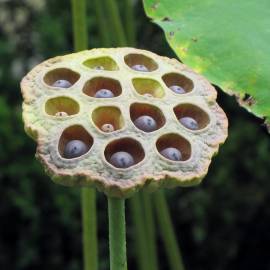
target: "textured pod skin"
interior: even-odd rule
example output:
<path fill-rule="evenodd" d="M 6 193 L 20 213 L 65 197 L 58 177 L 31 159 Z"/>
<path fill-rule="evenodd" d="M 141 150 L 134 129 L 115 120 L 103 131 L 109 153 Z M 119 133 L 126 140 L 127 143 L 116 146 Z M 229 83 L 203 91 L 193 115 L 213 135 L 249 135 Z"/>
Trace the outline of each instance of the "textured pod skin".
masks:
<path fill-rule="evenodd" d="M 226 140 L 228 124 L 226 116 L 216 102 L 216 91 L 207 80 L 176 60 L 162 57 L 148 51 L 131 48 L 114 48 L 112 49 L 95 49 L 53 58 L 46 61 L 33 68 L 22 80 L 21 87 L 24 100 L 23 105 L 23 117 L 26 131 L 37 143 L 37 149 L 36 156 L 43 164 L 47 172 L 55 182 L 70 186 L 93 186 L 113 197 L 129 197 L 137 190 L 145 186 L 151 189 L 162 187 L 189 186 L 198 184 L 206 174 L 213 155 L 217 153 L 219 146 Z M 159 108 L 167 121 L 160 128 L 152 132 L 148 133 L 138 129 L 131 120 L 130 111 L 130 105 L 136 103 L 151 104 Z M 121 128 L 114 131 L 106 133 L 98 129 L 92 118 L 92 113 L 96 108 L 104 106 L 116 106 L 121 112 Z M 130 150 L 125 142 L 119 151 L 133 151 L 135 156 L 136 164 L 126 169 L 116 168 L 108 162 L 110 153 L 114 148 L 113 142 L 122 138 L 135 140 L 138 146 L 131 144 Z M 113 89 L 116 97 L 104 99 L 95 98 L 91 93 L 95 91 L 96 83 L 91 90 L 83 91 L 87 82 L 96 77 L 112 79 L 120 83 L 121 89 Z M 72 159 L 64 159 L 61 154 L 63 146 L 67 139 L 81 139 L 89 144 L 89 151 L 80 157 Z M 201 114 L 194 112 L 195 116 L 202 122 L 201 128 L 195 131 L 186 129 L 178 122 L 179 117 L 188 113 L 193 117 L 193 106 L 204 111 L 205 118 L 200 120 Z M 164 79 L 166 74 L 179 74 L 188 80 L 188 91 L 184 94 L 177 94 L 172 91 L 168 82 Z M 182 137 L 177 145 L 183 148 L 185 158 L 181 161 L 171 161 L 163 157 L 159 152 L 165 147 L 173 146 L 175 138 Z M 129 54 L 135 55 L 131 60 L 132 64 L 145 64 L 150 72 L 140 72 L 133 70 L 125 60 Z M 52 85 L 55 79 L 68 79 L 72 82 L 72 86 L 66 89 L 56 89 Z M 75 104 L 79 104 L 79 108 L 74 110 L 65 104 L 63 97 L 73 99 Z M 87 65 L 88 61 L 92 66 L 99 57 L 105 69 L 97 70 Z M 62 117 L 54 117 L 58 105 L 62 112 L 64 108 L 68 108 L 68 116 Z M 142 56 L 156 63 L 151 70 L 151 62 L 136 63 L 136 55 Z M 109 122 L 117 127 L 118 115 L 115 123 Z M 181 109 L 181 103 L 186 105 L 185 109 Z M 170 79 L 172 84 L 176 84 L 174 79 Z M 54 98 L 59 98 L 59 102 L 55 102 Z M 53 97 L 54 102 L 48 105 Z M 102 89 L 107 87 L 101 83 Z M 108 145 L 113 145 L 108 151 Z M 137 84 L 132 83 L 136 79 Z M 180 109 L 175 109 L 178 105 Z"/>

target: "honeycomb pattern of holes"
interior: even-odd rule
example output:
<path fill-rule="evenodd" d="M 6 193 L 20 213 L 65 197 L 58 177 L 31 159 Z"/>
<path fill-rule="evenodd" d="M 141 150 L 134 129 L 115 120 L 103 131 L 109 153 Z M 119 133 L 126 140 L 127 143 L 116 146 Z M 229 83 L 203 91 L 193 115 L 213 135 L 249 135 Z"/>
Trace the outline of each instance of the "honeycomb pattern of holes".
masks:
<path fill-rule="evenodd" d="M 125 137 L 123 138 L 116 139 L 112 141 L 105 147 L 104 154 L 106 160 L 109 164 L 115 168 L 119 169 L 123 169 L 124 168 L 115 167 L 111 162 L 111 158 L 113 154 L 120 152 L 125 152 L 129 154 L 133 157 L 135 163 L 128 167 L 129 168 L 141 162 L 142 162 L 145 157 L 145 153 L 141 143 L 134 139 L 129 137 Z"/>
<path fill-rule="evenodd" d="M 56 69 L 48 71 L 45 75 L 43 79 L 46 85 L 53 87 L 56 87 L 52 85 L 57 81 L 60 80 L 64 80 L 68 81 L 71 85 L 71 86 L 65 88 L 68 88 L 75 84 L 79 79 L 80 78 L 80 74 L 70 69 L 66 68 L 56 68 Z"/>
<path fill-rule="evenodd" d="M 96 70 L 116 71 L 120 69 L 119 68 L 117 64 L 111 57 L 107 56 L 103 56 L 101 57 L 91 58 L 84 61 L 83 64 L 85 66 L 91 69 Z"/>
<path fill-rule="evenodd" d="M 83 142 L 87 147 L 87 152 L 86 152 L 83 154 L 82 155 L 86 154 L 90 150 L 92 146 L 94 141 L 92 136 L 85 130 L 85 128 L 80 125 L 72 125 L 74 126 L 67 127 L 62 133 L 59 140 L 58 145 L 58 149 L 59 153 L 62 158 L 65 158 L 64 151 L 65 153 L 65 148 L 68 142 L 72 141 L 73 140 L 79 140 Z"/>
<path fill-rule="evenodd" d="M 133 67 L 137 65 L 141 65 L 145 67 L 148 71 L 149 72 L 153 71 L 157 69 L 158 69 L 158 64 L 151 58 L 142 54 L 133 53 L 126 55 L 124 58 L 125 63 L 132 69 L 135 70 L 131 67 Z M 148 72 L 146 71 L 140 71 L 143 72 Z M 138 72 L 140 72 L 139 70 Z"/>
<path fill-rule="evenodd" d="M 165 134 L 158 138 L 156 142 L 156 147 L 160 155 L 164 158 L 165 158 L 161 153 L 164 149 L 173 147 L 180 151 L 182 158 L 180 161 L 186 161 L 191 158 L 192 151 L 190 142 L 187 139 L 176 133 L 167 133 L 169 134 Z"/>
<path fill-rule="evenodd" d="M 143 95 L 147 94 L 147 97 L 150 97 L 150 95 L 156 98 L 160 98 L 164 97 L 165 93 L 164 89 L 162 87 L 159 82 L 153 79 L 147 78 L 134 78 L 132 81 L 134 87 L 137 93 L 141 94 L 139 95 Z"/>
<path fill-rule="evenodd" d="M 164 126 L 166 122 L 166 120 L 161 110 L 157 107 L 153 105 L 145 103 L 132 103 L 130 107 L 130 117 L 133 123 L 138 117 L 143 116 L 149 116 L 153 118 L 156 121 L 157 127 L 156 131 L 157 130 Z"/>
<path fill-rule="evenodd" d="M 180 119 L 184 117 L 189 117 L 193 119 L 197 122 L 198 126 L 198 129 L 196 130 L 201 130 L 205 128 L 209 125 L 210 121 L 210 117 L 209 116 L 205 111 L 196 105 L 189 103 L 182 103 L 184 104 L 180 104 L 174 107 L 174 111 L 175 115 L 181 125 L 190 130 L 193 130 L 189 128 L 181 123 L 180 123 Z"/>
<path fill-rule="evenodd" d="M 45 112 L 49 115 L 60 117 L 61 115 L 58 113 L 66 113 L 66 115 L 64 114 L 61 116 L 65 116 L 74 115 L 78 113 L 79 113 L 80 107 L 78 102 L 69 97 L 63 96 L 58 96 L 60 97 L 56 97 L 48 99 L 45 104 Z"/>
<path fill-rule="evenodd" d="M 122 91 L 122 89 L 121 85 L 119 81 L 111 78 L 103 77 L 95 77 L 86 82 L 83 88 L 83 93 L 89 96 L 94 97 L 97 92 L 102 89 L 106 89 L 111 91 L 113 93 L 114 97 L 121 95 Z"/>
<path fill-rule="evenodd" d="M 194 87 L 193 81 L 184 75 L 177 73 L 168 73 L 164 75 L 163 74 L 162 78 L 167 87 L 170 88 L 170 89 L 172 92 L 177 94 L 178 93 L 172 90 L 171 87 L 176 86 L 180 87 L 180 89 L 181 89 L 187 93 L 192 91 Z M 180 92 L 179 94 L 181 94 Z"/>
<path fill-rule="evenodd" d="M 114 131 L 121 129 L 124 127 L 124 119 L 121 112 L 119 108 L 114 106 L 103 106 L 95 109 L 92 113 L 92 119 L 97 128 L 103 132 L 111 132 L 108 130 L 109 131 L 104 130 L 104 125 L 105 125 L 109 124 L 113 126 Z"/>

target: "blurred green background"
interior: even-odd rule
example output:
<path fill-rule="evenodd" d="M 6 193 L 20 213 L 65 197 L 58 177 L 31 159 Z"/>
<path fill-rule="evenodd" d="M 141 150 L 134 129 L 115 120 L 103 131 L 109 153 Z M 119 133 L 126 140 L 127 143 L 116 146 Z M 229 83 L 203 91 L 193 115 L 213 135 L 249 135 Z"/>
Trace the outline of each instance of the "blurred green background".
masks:
<path fill-rule="evenodd" d="M 35 65 L 45 59 L 58 55 L 69 53 L 73 51 L 71 9 L 69 1 L 61 0 L 56 1 L 50 0 L 0 0 L 0 179 L 0 270 L 56 269 L 75 270 L 82 269 L 80 194 L 80 190 L 55 185 L 44 173 L 41 166 L 34 157 L 36 147 L 33 141 L 25 135 L 21 118 L 21 97 L 19 83 L 22 77 Z M 209 173 L 200 186 L 189 188 L 166 191 L 174 224 L 183 255 L 187 270 L 260 269 L 270 269 L 270 260 L 268 244 L 270 243 L 270 192 L 269 169 L 270 139 L 261 121 L 239 107 L 235 99 L 218 91 L 219 96 L 218 101 L 228 115 L 230 124 L 228 139 L 212 162 Z M 165 56 L 173 56 L 173 53 L 166 43 L 162 31 L 147 19 L 140 1 L 134 1 L 137 47 L 144 48 Z M 98 194 L 98 217 L 100 269 L 108 269 L 108 239 L 107 204 L 104 194 Z M 102 46 L 95 10 L 88 0 L 89 48 Z M 129 209 L 127 207 L 127 226 L 129 270 L 137 269 L 134 247 L 134 228 Z M 159 233 L 157 241 L 159 251 L 160 269 L 169 269 Z M 125 11 L 121 1 L 119 0 L 120 14 L 124 15 Z"/>

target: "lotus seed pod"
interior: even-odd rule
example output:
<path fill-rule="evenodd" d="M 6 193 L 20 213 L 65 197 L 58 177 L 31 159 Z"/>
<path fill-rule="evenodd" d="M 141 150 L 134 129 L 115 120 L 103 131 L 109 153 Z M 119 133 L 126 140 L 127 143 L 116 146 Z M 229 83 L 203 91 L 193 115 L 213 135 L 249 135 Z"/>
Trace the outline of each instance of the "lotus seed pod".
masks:
<path fill-rule="evenodd" d="M 228 125 L 226 115 L 216 102 L 216 90 L 206 79 L 178 61 L 157 55 L 148 51 L 131 48 L 113 48 L 111 49 L 95 49 L 57 57 L 46 61 L 33 68 L 22 80 L 21 85 L 24 100 L 23 107 L 23 117 L 26 131 L 37 143 L 37 156 L 54 182 L 69 186 L 95 187 L 113 197 L 128 198 L 141 188 L 154 189 L 161 187 L 192 186 L 199 183 L 207 173 L 212 158 L 226 138 Z M 58 80 L 65 80 L 76 86 L 70 89 L 63 87 L 59 92 L 51 86 Z M 185 91 L 184 95 L 177 95 L 172 86 L 180 87 Z M 137 120 L 151 118 L 151 123 L 148 127 L 146 120 Z M 137 65 L 145 67 L 138 70 L 132 68 Z M 105 67 L 97 72 L 97 66 Z M 150 126 L 150 131 L 144 132 Z"/>
<path fill-rule="evenodd" d="M 62 79 L 55 81 L 52 86 L 55 87 L 63 88 L 67 88 L 71 87 L 72 84 L 68 81 L 63 79 Z"/>
<path fill-rule="evenodd" d="M 101 126 L 101 130 L 105 132 L 113 132 L 115 130 L 113 125 L 111 124 L 104 124 Z"/>
<path fill-rule="evenodd" d="M 183 117 L 179 119 L 179 122 L 187 128 L 192 130 L 196 130 L 200 128 L 199 127 L 198 124 L 196 120 L 190 117 L 186 117 L 188 116 L 184 117 Z"/>
<path fill-rule="evenodd" d="M 101 89 L 97 91 L 95 95 L 96 98 L 110 98 L 114 97 L 114 95 L 112 91 L 107 89 Z"/>
<path fill-rule="evenodd" d="M 133 65 L 131 68 L 134 70 L 144 72 L 148 72 L 149 71 L 147 67 L 141 64 L 136 64 L 138 65 Z"/>
<path fill-rule="evenodd" d="M 128 153 L 123 151 L 121 152 L 117 152 L 112 155 L 110 159 L 110 163 L 116 167 L 119 168 L 127 168 L 133 165 L 134 165 L 134 159 L 131 154 Z"/>
<path fill-rule="evenodd" d="M 164 149 L 160 152 L 165 158 L 175 161 L 180 161 L 182 159 L 182 155 L 180 151 L 176 148 L 172 147 L 169 147 Z"/>
<path fill-rule="evenodd" d="M 83 141 L 79 140 L 70 140 L 66 145 L 64 151 L 64 157 L 68 159 L 75 158 L 80 156 L 86 153 L 88 150 L 87 146 Z"/>
<path fill-rule="evenodd" d="M 183 94 L 187 92 L 180 86 L 176 85 L 175 85 L 173 85 L 169 87 L 172 91 L 178 94 Z"/>
<path fill-rule="evenodd" d="M 145 115 L 138 117 L 134 122 L 135 126 L 146 132 L 150 132 L 156 130 L 157 128 L 157 126 L 156 121 L 150 116 Z"/>

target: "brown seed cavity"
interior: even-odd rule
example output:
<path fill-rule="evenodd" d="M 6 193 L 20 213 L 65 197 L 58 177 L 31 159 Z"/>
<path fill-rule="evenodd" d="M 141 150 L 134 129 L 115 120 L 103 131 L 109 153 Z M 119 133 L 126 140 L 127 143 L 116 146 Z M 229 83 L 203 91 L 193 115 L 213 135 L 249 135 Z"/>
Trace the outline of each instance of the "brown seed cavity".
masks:
<path fill-rule="evenodd" d="M 95 109 L 92 113 L 92 119 L 97 128 L 102 131 L 106 133 L 112 132 L 123 128 L 124 126 L 124 120 L 121 112 L 119 108 L 114 106 L 103 106 Z"/>
<path fill-rule="evenodd" d="M 167 148 L 171 148 L 172 147 L 178 149 L 181 153 L 182 158 L 181 161 L 185 161 L 189 159 L 190 159 L 192 153 L 191 146 L 190 142 L 186 139 L 180 135 L 175 133 L 170 133 L 160 136 L 156 142 L 156 147 L 159 153 L 163 150 Z"/>
<path fill-rule="evenodd" d="M 184 117 L 190 117 L 194 119 L 197 122 L 198 126 L 198 130 L 202 129 L 209 125 L 210 121 L 209 115 L 204 110 L 197 106 L 193 104 L 186 103 L 184 104 L 180 104 L 175 107 L 174 108 L 174 112 L 178 120 Z"/>
<path fill-rule="evenodd" d="M 177 73 L 168 73 L 164 75 L 163 74 L 162 78 L 167 87 L 169 88 L 173 86 L 179 86 L 187 93 L 192 91 L 194 87 L 193 81 L 185 76 L 181 74 Z M 171 91 L 173 92 L 172 89 Z"/>
<path fill-rule="evenodd" d="M 111 57 L 105 56 L 106 57 L 102 57 L 92 58 L 88 59 L 83 62 L 83 65 L 91 69 L 99 71 L 98 70 L 114 71 L 119 70 L 119 68 L 117 64 Z"/>
<path fill-rule="evenodd" d="M 122 93 L 122 89 L 121 85 L 119 81 L 114 79 L 103 77 L 96 77 L 87 81 L 83 88 L 83 93 L 89 96 L 94 97 L 97 92 L 102 89 L 106 89 L 111 91 L 113 93 L 114 97 L 118 96 Z"/>
<path fill-rule="evenodd" d="M 150 72 L 155 70 L 158 68 L 158 64 L 151 58 L 142 54 L 138 54 L 132 53 L 134 54 L 129 54 L 124 57 L 124 60 L 127 65 L 132 69 L 134 68 L 131 68 L 137 65 L 141 65 L 145 66 L 148 70 Z"/>
<path fill-rule="evenodd" d="M 80 76 L 78 73 L 70 69 L 66 68 L 57 68 L 46 73 L 43 79 L 45 83 L 49 86 L 54 87 L 56 87 L 52 85 L 57 81 L 60 80 L 64 80 L 68 81 L 71 85 L 70 87 L 76 83 L 79 80 Z M 68 86 L 67 88 L 69 88 Z"/>
<path fill-rule="evenodd" d="M 106 147 L 104 153 L 105 159 L 113 166 L 110 162 L 112 155 L 118 152 L 126 152 L 128 153 L 133 157 L 134 161 L 134 165 L 137 164 L 143 160 L 145 156 L 145 153 L 143 148 L 141 144 L 136 140 L 132 138 L 126 137 L 122 138 L 121 138 L 111 141 Z"/>
<path fill-rule="evenodd" d="M 60 97 L 56 97 L 48 99 L 45 104 L 45 112 L 49 115 L 60 117 L 74 115 L 78 113 L 79 113 L 80 107 L 78 103 L 78 102 L 71 98 L 63 96 L 58 96 Z"/>
<path fill-rule="evenodd" d="M 65 158 L 64 156 L 64 152 L 66 144 L 71 141 L 74 140 L 79 140 L 85 143 L 87 147 L 87 152 L 90 150 L 93 144 L 93 138 L 85 129 L 85 128 L 80 125 L 74 125 L 65 129 L 61 135 L 59 141 L 58 146 L 58 150 L 61 156 L 61 157 Z"/>

